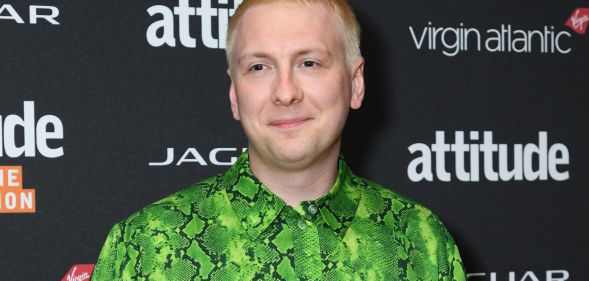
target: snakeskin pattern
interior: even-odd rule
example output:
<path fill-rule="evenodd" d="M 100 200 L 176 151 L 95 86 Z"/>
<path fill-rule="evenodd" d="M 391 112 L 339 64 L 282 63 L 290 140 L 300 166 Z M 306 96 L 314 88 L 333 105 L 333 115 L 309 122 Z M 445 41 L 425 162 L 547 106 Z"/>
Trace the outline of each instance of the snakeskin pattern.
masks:
<path fill-rule="evenodd" d="M 335 280 L 451 280 L 462 281 L 466 280 L 459 252 L 451 236 L 436 216 L 424 207 L 374 183 L 354 175 L 340 156 L 337 180 L 328 193 L 316 200 L 303 202 L 295 208 L 287 205 L 256 179 L 250 168 L 246 151 L 227 172 L 189 187 L 146 207 L 114 226 L 107 238 L 96 265 L 92 280 Z"/>

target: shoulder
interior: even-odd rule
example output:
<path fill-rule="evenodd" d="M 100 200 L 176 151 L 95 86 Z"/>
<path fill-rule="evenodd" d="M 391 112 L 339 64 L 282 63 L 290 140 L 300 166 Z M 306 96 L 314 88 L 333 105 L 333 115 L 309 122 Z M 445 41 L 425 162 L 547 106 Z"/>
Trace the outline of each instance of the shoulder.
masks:
<path fill-rule="evenodd" d="M 113 227 L 100 254 L 92 280 L 135 280 L 139 276 L 160 276 L 154 279 L 165 279 L 162 274 L 163 264 L 174 263 L 196 237 L 202 236 L 205 223 L 218 209 L 217 205 L 226 197 L 219 184 L 220 176 L 212 177 L 174 193 L 141 209 Z"/>
<path fill-rule="evenodd" d="M 357 213 L 358 220 L 366 222 L 361 226 L 368 225 L 381 232 L 381 237 L 392 235 L 392 243 L 396 243 L 408 258 L 409 263 L 413 265 L 413 270 L 421 276 L 431 276 L 426 280 L 433 280 L 441 276 L 447 276 L 439 279 L 458 280 L 465 280 L 464 271 L 458 249 L 452 237 L 440 219 L 429 209 L 413 200 L 401 195 L 378 184 L 364 179 L 358 179 L 363 183 L 361 189 L 361 199 Z"/>
<path fill-rule="evenodd" d="M 419 233 L 419 236 L 429 236 L 427 240 L 451 239 L 446 229 L 440 219 L 429 209 L 416 201 L 364 178 L 356 177 L 357 185 L 361 194 L 361 198 L 358 211 L 358 216 L 368 219 L 376 223 L 385 225 L 392 228 L 396 231 L 407 235 L 413 232 Z"/>
<path fill-rule="evenodd" d="M 385 212 L 392 212 L 396 214 L 409 213 L 413 213 L 418 214 L 423 217 L 427 217 L 433 215 L 432 211 L 423 205 L 411 199 L 379 184 L 369 180 L 359 177 L 355 177 L 356 182 L 355 186 L 359 187 L 359 191 L 361 194 L 361 203 L 366 206 L 368 214 L 373 214 Z"/>
<path fill-rule="evenodd" d="M 141 209 L 130 216 L 119 224 L 124 229 L 124 233 L 127 237 L 133 233 L 139 231 L 143 233 L 165 233 L 171 231 L 176 232 L 192 221 L 199 218 L 199 214 L 202 213 L 206 216 L 207 211 L 212 211 L 209 206 L 216 205 L 210 201 L 219 200 L 223 200 L 224 197 L 219 183 L 220 179 L 220 175 L 208 178 L 200 182 L 178 191 L 155 202 Z"/>

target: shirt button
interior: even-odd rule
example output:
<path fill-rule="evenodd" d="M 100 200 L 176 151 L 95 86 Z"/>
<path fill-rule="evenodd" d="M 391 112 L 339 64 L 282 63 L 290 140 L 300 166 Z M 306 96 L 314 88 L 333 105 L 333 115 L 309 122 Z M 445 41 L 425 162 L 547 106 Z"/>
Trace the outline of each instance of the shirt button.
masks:
<path fill-rule="evenodd" d="M 308 208 L 308 212 L 313 215 L 317 213 L 318 209 L 316 205 L 310 205 Z"/>
<path fill-rule="evenodd" d="M 297 226 L 298 224 L 298 226 L 301 230 L 305 230 L 307 226 L 305 222 L 303 220 L 299 220 Z"/>

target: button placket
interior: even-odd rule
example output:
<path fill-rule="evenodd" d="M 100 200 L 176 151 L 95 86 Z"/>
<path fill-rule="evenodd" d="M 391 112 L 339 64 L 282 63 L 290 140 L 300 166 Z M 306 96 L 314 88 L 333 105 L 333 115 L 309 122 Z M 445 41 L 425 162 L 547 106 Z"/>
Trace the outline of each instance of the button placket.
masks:
<path fill-rule="evenodd" d="M 308 211 L 311 215 L 315 215 L 317 213 L 318 209 L 318 207 L 316 205 L 312 204 L 310 206 L 309 204 Z"/>
<path fill-rule="evenodd" d="M 302 220 L 298 220 L 297 225 L 301 230 L 305 230 L 307 227 L 307 225 L 304 220 L 300 219 Z"/>

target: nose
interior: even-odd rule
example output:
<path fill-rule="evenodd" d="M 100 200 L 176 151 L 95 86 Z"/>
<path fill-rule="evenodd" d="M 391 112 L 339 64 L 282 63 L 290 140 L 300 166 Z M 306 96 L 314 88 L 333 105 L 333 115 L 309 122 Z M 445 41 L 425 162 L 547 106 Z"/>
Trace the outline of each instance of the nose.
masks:
<path fill-rule="evenodd" d="M 277 105 L 288 106 L 295 104 L 301 101 L 304 95 L 291 71 L 289 70 L 281 71 L 276 82 L 276 86 L 273 92 L 272 97 L 272 102 Z"/>

